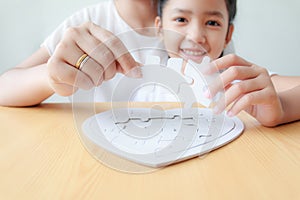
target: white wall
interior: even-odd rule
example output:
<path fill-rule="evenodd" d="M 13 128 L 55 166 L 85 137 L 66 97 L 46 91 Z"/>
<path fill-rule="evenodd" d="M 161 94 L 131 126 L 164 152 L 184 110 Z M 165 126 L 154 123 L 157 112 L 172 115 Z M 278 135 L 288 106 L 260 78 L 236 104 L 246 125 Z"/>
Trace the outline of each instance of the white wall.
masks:
<path fill-rule="evenodd" d="M 10 0 L 8 1 L 0 0 L 0 56 L 1 60 L 0 65 L 0 73 L 1 73 L 17 64 L 37 50 L 43 41 L 63 20 L 74 12 L 85 6 L 97 3 L 105 0 L 30 0 Z"/>
<path fill-rule="evenodd" d="M 286 75 L 300 75 L 300 37 L 300 0 L 238 0 L 238 13 L 236 21 L 236 28 L 234 36 L 235 47 L 238 54 L 253 62 L 266 67 L 273 71 Z M 83 1 L 77 0 L 13 0 L 7 1 L 1 0 L 0 7 L 0 56 L 1 60 L 0 65 L 0 74 L 20 62 L 36 50 L 47 35 L 65 18 L 75 11 L 86 5 L 93 4 L 101 0 L 87 0 Z"/>
<path fill-rule="evenodd" d="M 300 25 L 299 21 L 300 17 L 300 0 L 238 0 L 238 14 L 236 20 L 236 28 L 234 36 L 235 45 L 237 53 L 250 61 L 266 67 L 270 70 L 285 75 L 300 75 Z"/>

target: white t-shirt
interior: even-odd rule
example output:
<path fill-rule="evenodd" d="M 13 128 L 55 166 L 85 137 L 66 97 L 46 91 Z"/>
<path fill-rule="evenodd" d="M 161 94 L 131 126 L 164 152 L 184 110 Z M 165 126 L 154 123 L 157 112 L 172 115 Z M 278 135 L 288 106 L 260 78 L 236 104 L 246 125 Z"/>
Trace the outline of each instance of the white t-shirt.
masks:
<path fill-rule="evenodd" d="M 161 41 L 158 37 L 150 37 L 142 35 L 133 30 L 119 15 L 113 0 L 109 0 L 83 9 L 77 12 L 65 20 L 43 43 L 42 46 L 46 47 L 50 55 L 52 55 L 63 36 L 65 31 L 70 27 L 78 26 L 86 22 L 90 21 L 103 28 L 110 31 L 120 38 L 133 57 L 140 63 L 144 63 L 147 55 L 155 55 L 160 56 L 163 61 L 168 56 L 160 51 L 163 47 Z M 112 80 L 106 81 L 100 86 L 93 90 L 94 98 L 90 98 L 91 92 L 87 93 L 89 96 L 85 98 L 87 99 L 100 102 L 110 101 L 115 87 L 124 75 L 118 73 Z M 172 100 L 169 94 L 163 94 L 163 90 L 159 89 L 154 85 L 153 87 L 149 86 L 138 91 L 134 98 L 129 100 L 138 101 L 172 101 Z M 225 50 L 226 53 L 234 52 L 232 44 Z M 161 94 L 151 95 L 154 93 L 159 93 Z M 129 99 L 124 99 L 122 100 L 126 101 Z"/>
<path fill-rule="evenodd" d="M 161 42 L 158 37 L 150 37 L 142 35 L 133 30 L 119 15 L 117 11 L 113 0 L 109 0 L 100 3 L 83 9 L 77 12 L 65 20 L 43 43 L 42 46 L 45 46 L 50 54 L 52 55 L 57 45 L 61 40 L 66 30 L 70 27 L 75 27 L 89 21 L 111 32 L 121 39 L 129 51 L 134 57 L 138 62 L 145 62 L 145 55 L 149 54 L 149 49 L 157 48 L 161 48 Z"/>

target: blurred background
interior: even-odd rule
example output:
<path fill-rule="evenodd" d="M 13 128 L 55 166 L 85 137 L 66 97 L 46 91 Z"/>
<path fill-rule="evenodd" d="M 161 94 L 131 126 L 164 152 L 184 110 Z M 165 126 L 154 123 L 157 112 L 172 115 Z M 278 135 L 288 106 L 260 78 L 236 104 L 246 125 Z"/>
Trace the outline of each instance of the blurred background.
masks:
<path fill-rule="evenodd" d="M 272 71 L 276 72 L 283 75 L 300 75 L 300 25 L 299 21 L 300 17 L 300 0 L 289 0 L 285 1 L 279 0 L 238 0 L 238 13 L 235 22 L 235 30 L 233 38 L 237 54 L 252 62 L 265 67 Z M 1 0 L 0 7 L 0 54 L 1 58 L 0 67 L 0 74 L 17 64 L 37 50 L 45 38 L 67 17 L 76 11 L 83 7 L 100 2 L 102 0 L 87 0 L 83 1 L 79 0 L 15 0 L 5 1 Z"/>

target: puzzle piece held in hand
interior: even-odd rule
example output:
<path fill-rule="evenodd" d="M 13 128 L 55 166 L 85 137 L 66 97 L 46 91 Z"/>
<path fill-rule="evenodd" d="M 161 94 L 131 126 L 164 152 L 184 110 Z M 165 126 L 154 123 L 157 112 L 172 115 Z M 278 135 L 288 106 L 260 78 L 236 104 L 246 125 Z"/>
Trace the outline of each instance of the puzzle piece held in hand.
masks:
<path fill-rule="evenodd" d="M 202 61 L 203 62 L 199 64 L 189 60 L 186 64 L 184 72 L 183 69 L 182 71 L 184 62 L 183 59 L 179 58 L 170 58 L 168 61 L 167 67 L 172 69 L 183 76 L 186 81 L 186 82 L 180 84 L 178 89 L 178 93 L 182 94 L 183 97 L 185 97 L 184 106 L 186 108 L 191 108 L 193 103 L 199 103 L 206 107 L 210 107 L 211 104 L 213 100 L 206 98 L 203 93 L 204 89 L 208 88 L 208 84 L 216 78 L 218 74 L 215 74 L 205 75 L 201 72 L 205 68 L 206 68 L 210 61 L 210 57 L 204 57 Z M 187 94 L 183 94 L 191 87 L 193 91 L 196 98 L 196 102 L 194 102 Z"/>
<path fill-rule="evenodd" d="M 219 74 L 205 75 L 200 71 L 204 68 L 208 66 L 210 59 L 207 57 L 204 58 L 202 63 L 198 64 L 191 61 L 186 62 L 180 58 L 172 58 L 168 59 L 167 66 L 162 65 L 160 62 L 160 58 L 156 56 L 148 56 L 145 65 L 141 68 L 143 76 L 142 78 L 138 79 L 125 76 L 119 81 L 114 90 L 111 100 L 112 103 L 116 102 L 125 101 L 129 102 L 134 101 L 151 101 L 149 102 L 175 101 L 184 103 L 184 108 L 191 108 L 194 103 L 199 103 L 206 107 L 210 108 L 215 99 L 209 99 L 205 97 L 203 92 L 204 88 L 208 88 L 208 84 L 216 78 Z M 184 66 L 186 65 L 185 69 L 183 72 Z"/>

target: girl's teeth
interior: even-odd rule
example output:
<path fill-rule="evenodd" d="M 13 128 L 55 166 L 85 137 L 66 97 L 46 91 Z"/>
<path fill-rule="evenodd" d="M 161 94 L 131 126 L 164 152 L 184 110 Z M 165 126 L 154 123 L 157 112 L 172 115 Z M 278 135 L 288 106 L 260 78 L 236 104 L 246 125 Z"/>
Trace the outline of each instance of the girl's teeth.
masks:
<path fill-rule="evenodd" d="M 198 56 L 202 55 L 202 52 L 196 51 L 184 50 L 184 53 L 194 56 Z"/>

